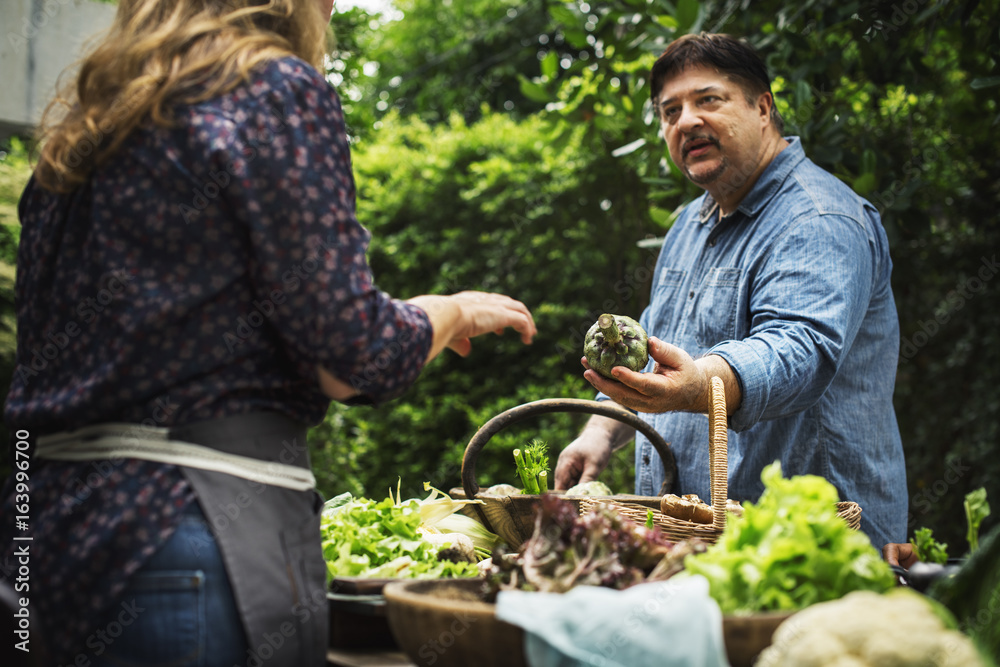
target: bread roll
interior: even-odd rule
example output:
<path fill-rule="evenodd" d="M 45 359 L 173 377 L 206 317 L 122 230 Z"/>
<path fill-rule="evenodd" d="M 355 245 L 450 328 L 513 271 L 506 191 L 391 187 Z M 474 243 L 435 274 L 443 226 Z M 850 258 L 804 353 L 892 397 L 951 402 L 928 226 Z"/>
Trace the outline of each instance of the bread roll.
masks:
<path fill-rule="evenodd" d="M 678 519 L 700 523 L 709 524 L 713 522 L 713 510 L 711 506 L 703 503 L 697 495 L 689 494 L 682 497 L 672 494 L 667 494 L 661 498 L 660 505 L 661 513 Z"/>

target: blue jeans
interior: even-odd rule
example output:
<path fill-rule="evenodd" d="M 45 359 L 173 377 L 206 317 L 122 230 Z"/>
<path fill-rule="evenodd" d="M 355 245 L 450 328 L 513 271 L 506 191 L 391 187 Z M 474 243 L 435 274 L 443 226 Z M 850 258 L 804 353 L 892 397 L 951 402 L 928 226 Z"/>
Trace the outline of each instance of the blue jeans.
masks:
<path fill-rule="evenodd" d="M 134 575 L 103 630 L 91 647 L 94 667 L 148 666 L 197 667 L 226 667 L 243 664 L 247 658 L 247 642 L 221 555 L 206 520 L 195 502 L 182 519 L 176 531 L 157 553 Z"/>

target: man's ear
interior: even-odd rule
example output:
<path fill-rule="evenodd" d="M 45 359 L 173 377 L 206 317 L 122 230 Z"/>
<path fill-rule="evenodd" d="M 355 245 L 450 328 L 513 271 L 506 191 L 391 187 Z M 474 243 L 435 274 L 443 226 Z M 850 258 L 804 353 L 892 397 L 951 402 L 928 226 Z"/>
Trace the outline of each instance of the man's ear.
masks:
<path fill-rule="evenodd" d="M 772 93 L 770 91 L 760 94 L 757 101 L 757 108 L 762 122 L 762 126 L 771 122 L 771 112 L 774 106 L 774 99 Z"/>

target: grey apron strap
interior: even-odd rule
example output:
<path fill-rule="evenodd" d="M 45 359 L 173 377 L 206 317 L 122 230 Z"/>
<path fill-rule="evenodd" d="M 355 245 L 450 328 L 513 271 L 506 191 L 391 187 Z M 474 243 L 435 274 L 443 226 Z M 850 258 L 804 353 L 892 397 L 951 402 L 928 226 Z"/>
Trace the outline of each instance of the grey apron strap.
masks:
<path fill-rule="evenodd" d="M 220 472 L 181 467 L 198 496 L 199 504 L 211 527 L 227 569 L 249 646 L 244 664 L 248 667 L 321 667 L 325 665 L 328 625 L 328 602 L 326 596 L 326 569 L 320 539 L 320 515 L 323 500 L 315 490 L 299 491 L 263 484 Z M 273 413 L 254 414 L 190 424 L 171 430 L 171 438 L 213 447 L 223 451 L 309 469 L 305 426 Z"/>

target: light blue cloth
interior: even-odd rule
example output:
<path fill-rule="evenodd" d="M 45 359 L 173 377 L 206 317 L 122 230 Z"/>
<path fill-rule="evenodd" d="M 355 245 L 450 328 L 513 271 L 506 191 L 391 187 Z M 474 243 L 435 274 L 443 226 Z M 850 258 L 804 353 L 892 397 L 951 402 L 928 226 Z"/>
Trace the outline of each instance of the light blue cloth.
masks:
<path fill-rule="evenodd" d="M 892 399 L 901 338 L 891 286 L 891 263 L 887 239 L 876 210 L 833 175 L 816 166 L 805 155 L 799 138 L 789 138 L 789 146 L 774 158 L 733 214 L 720 221 L 715 203 L 707 194 L 688 205 L 668 232 L 656 266 L 650 304 L 639 320 L 649 334 L 683 349 L 693 356 L 720 355 L 733 368 L 743 392 L 742 406 L 731 415 L 728 454 L 730 499 L 756 501 L 762 492 L 761 469 L 778 459 L 786 476 L 810 474 L 825 476 L 845 499 L 862 506 L 862 528 L 876 547 L 906 540 L 907 490 L 903 452 Z M 678 465 L 678 493 L 710 498 L 708 421 L 703 415 L 680 412 L 641 415 L 670 443 Z M 636 494 L 657 495 L 663 479 L 663 464 L 645 436 L 636 434 Z"/>
<path fill-rule="evenodd" d="M 700 576 L 679 576 L 667 581 L 637 585 L 623 591 L 591 586 L 579 586 L 564 594 L 505 591 L 498 595 L 496 609 L 497 618 L 525 629 L 525 654 L 530 667 L 635 667 L 643 665 L 662 667 L 729 667 L 724 648 L 721 611 L 715 601 L 708 596 L 708 581 Z"/>

